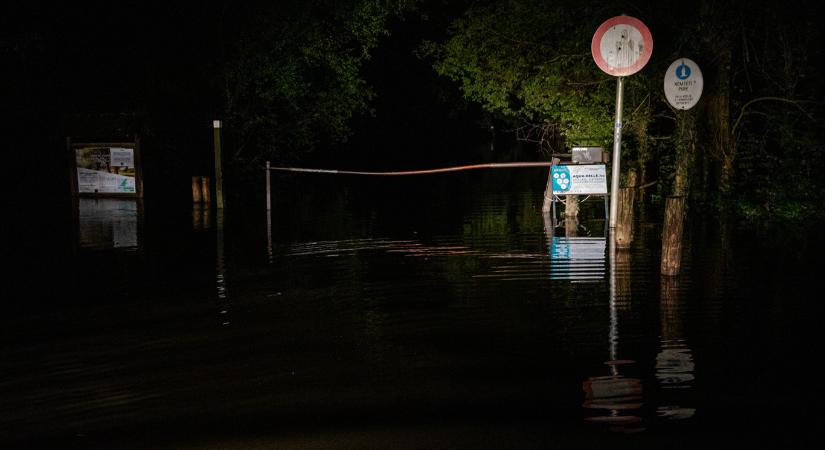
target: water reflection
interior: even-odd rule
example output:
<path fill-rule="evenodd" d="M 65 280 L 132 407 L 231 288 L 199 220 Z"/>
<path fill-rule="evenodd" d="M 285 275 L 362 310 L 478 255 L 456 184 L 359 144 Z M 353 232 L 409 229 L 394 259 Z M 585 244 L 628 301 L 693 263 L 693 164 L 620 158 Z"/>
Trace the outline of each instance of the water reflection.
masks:
<path fill-rule="evenodd" d="M 694 364 L 692 350 L 687 344 L 683 327 L 683 290 L 677 277 L 662 277 L 660 288 L 660 307 L 661 329 L 658 352 L 655 356 L 652 392 L 645 394 L 642 379 L 627 375 L 638 370 L 634 360 L 621 358 L 628 356 L 621 351 L 620 326 L 620 312 L 632 310 L 631 274 L 633 267 L 633 257 L 629 249 L 617 249 L 612 233 L 608 239 L 609 315 L 608 347 L 609 359 L 604 364 L 608 367 L 607 373 L 589 377 L 582 385 L 585 396 L 583 406 L 589 412 L 585 418 L 587 422 L 606 425 L 610 431 L 625 433 L 642 431 L 647 428 L 646 423 L 657 420 L 681 420 L 695 416 L 696 408 L 690 406 L 690 397 L 694 381 Z M 655 418 L 646 418 L 642 412 L 645 401 L 655 405 Z"/>
<path fill-rule="evenodd" d="M 211 226 L 211 212 L 209 204 L 199 203 L 193 204 L 192 217 L 192 222 L 193 230 L 197 231 L 208 230 Z"/>
<path fill-rule="evenodd" d="M 621 368 L 625 367 L 632 368 L 635 364 L 634 360 L 620 358 L 619 309 L 628 309 L 630 302 L 629 288 L 630 284 L 630 256 L 626 250 L 616 250 L 615 233 L 610 232 L 608 240 L 607 256 L 609 271 L 609 319 L 608 342 L 609 360 L 604 363 L 609 369 L 609 374 L 590 377 L 582 385 L 585 395 L 584 407 L 591 411 L 592 415 L 587 416 L 585 420 L 592 423 L 599 423 L 608 425 L 611 431 L 627 433 L 639 432 L 645 429 L 641 415 L 643 386 L 639 378 L 625 376 L 621 374 Z"/>
<path fill-rule="evenodd" d="M 684 406 L 689 393 L 672 390 L 688 390 L 692 388 L 694 379 L 694 365 L 691 348 L 687 345 L 683 331 L 680 300 L 681 296 L 679 279 L 675 277 L 662 277 L 660 309 L 661 319 L 661 349 L 656 358 L 656 378 L 663 392 L 663 404 L 657 408 L 657 414 L 661 417 L 668 419 L 686 419 L 691 417 L 695 414 L 696 408 Z"/>
<path fill-rule="evenodd" d="M 231 323 L 229 319 L 230 303 L 226 282 L 225 248 L 224 235 L 224 209 L 218 209 L 216 215 L 216 282 L 218 305 L 221 316 L 221 324 L 226 327 Z"/>
<path fill-rule="evenodd" d="M 601 239 L 602 221 L 588 232 L 589 221 L 552 223 L 539 215 L 540 196 L 464 193 L 443 206 L 412 191 L 400 206 L 397 197 L 352 206 L 329 199 L 332 188 L 308 197 L 297 188 L 295 206 L 265 220 L 262 207 L 238 217 L 229 208 L 224 230 L 217 210 L 189 212 L 158 222 L 149 221 L 137 239 L 144 253 L 78 252 L 66 256 L 65 283 L 32 283 L 22 291 L 41 300 L 13 302 L 4 327 L 9 335 L 0 365 L 6 379 L 0 385 L 0 427 L 12 442 L 7 448 L 82 447 L 73 437 L 82 432 L 97 442 L 85 448 L 105 448 L 114 437 L 154 430 L 142 448 L 205 448 L 191 441 L 210 429 L 246 439 L 246 432 L 275 437 L 269 447 L 294 447 L 283 442 L 296 428 L 318 433 L 318 447 L 336 446 L 331 436 L 364 436 L 358 448 L 383 448 L 414 430 L 430 438 L 429 422 L 452 444 L 478 435 L 464 424 L 481 424 L 492 438 L 472 448 L 594 448 L 593 431 L 643 432 L 649 447 L 685 446 L 682 436 L 712 437 L 717 429 L 744 437 L 772 406 L 783 405 L 780 415 L 816 413 L 805 384 L 796 382 L 809 359 L 797 319 L 816 311 L 797 308 L 783 289 L 787 259 L 767 255 L 776 265 L 763 265 L 730 250 L 730 266 L 717 260 L 718 243 L 705 239 L 694 254 L 700 260 L 676 280 L 659 278 L 657 227 L 642 227 L 631 249 L 614 253 L 607 242 L 598 252 L 601 278 L 587 283 L 549 279 L 558 262 L 569 266 L 579 253 L 575 239 Z M 639 443 L 608 434 L 603 448 Z M 42 274 L 28 256 L 18 261 L 32 268 L 32 281 Z M 765 242 L 747 239 L 751 255 Z M 347 197 L 369 198 L 373 187 Z M 438 446 L 424 439 L 409 448 Z M 552 253 L 567 245 L 567 260 Z M 385 432 L 379 442 L 369 430 Z M 29 439 L 51 439 L 47 446 Z"/>
<path fill-rule="evenodd" d="M 614 375 L 589 377 L 583 384 L 583 389 L 585 393 L 585 400 L 582 407 L 592 410 L 594 414 L 584 418 L 588 422 L 608 425 L 611 431 L 622 432 L 636 432 L 644 430 L 643 419 L 639 416 L 643 405 L 643 387 L 640 379 L 627 377 L 618 374 Z M 619 364 L 631 364 L 631 362 L 623 361 L 611 361 L 609 365 L 611 372 L 618 372 Z"/>
<path fill-rule="evenodd" d="M 572 282 L 592 282 L 603 280 L 605 276 L 605 261 L 606 239 L 602 237 L 578 236 L 580 227 L 579 219 L 573 217 L 566 217 L 559 225 L 551 215 L 544 214 L 545 232 L 549 241 L 550 265 L 550 280 L 568 280 Z M 564 236 L 555 236 L 557 228 L 564 228 Z"/>
<path fill-rule="evenodd" d="M 135 250 L 140 249 L 140 230 L 142 222 L 142 201 L 137 199 L 88 198 L 79 198 L 77 204 L 77 236 L 79 247 L 85 249 L 103 250 L 108 249 L 124 249 Z"/>

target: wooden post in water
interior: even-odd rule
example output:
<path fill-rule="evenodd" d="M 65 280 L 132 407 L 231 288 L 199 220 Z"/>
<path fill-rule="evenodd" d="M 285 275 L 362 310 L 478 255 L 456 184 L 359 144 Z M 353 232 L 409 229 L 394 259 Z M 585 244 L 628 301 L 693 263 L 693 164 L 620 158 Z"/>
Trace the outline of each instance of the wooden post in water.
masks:
<path fill-rule="evenodd" d="M 271 180 L 270 168 L 271 166 L 270 161 L 266 161 L 266 174 L 265 179 L 266 177 L 266 208 L 268 211 L 271 210 Z"/>
<path fill-rule="evenodd" d="M 618 209 L 618 215 L 616 231 L 616 244 L 618 248 L 628 248 L 632 242 L 633 238 L 633 230 L 632 226 L 633 216 L 633 209 L 635 193 L 635 188 L 627 187 L 619 188 Z"/>
<path fill-rule="evenodd" d="M 544 199 L 542 208 L 542 212 L 546 214 L 552 210 L 554 200 L 553 196 L 552 183 L 552 166 L 548 173 L 548 177 L 544 194 Z M 552 165 L 557 165 L 561 160 L 555 156 L 552 160 Z"/>
<path fill-rule="evenodd" d="M 618 248 L 628 248 L 632 242 L 634 237 L 633 232 L 633 217 L 635 197 L 636 174 L 635 170 L 630 170 L 628 174 L 627 182 L 625 187 L 620 189 L 618 201 L 619 205 L 616 232 L 616 244 Z"/>
<path fill-rule="evenodd" d="M 679 274 L 682 252 L 682 240 L 684 224 L 685 208 L 685 197 L 681 196 L 672 196 L 667 198 L 665 208 L 665 215 L 662 234 L 661 275 L 674 276 Z"/>
<path fill-rule="evenodd" d="M 192 176 L 192 193 L 193 203 L 202 203 L 200 176 Z"/>
<path fill-rule="evenodd" d="M 576 237 L 579 223 L 578 217 L 574 216 L 569 216 L 564 218 L 565 234 L 566 237 Z"/>
<path fill-rule="evenodd" d="M 213 131 L 215 159 L 215 177 L 216 199 L 216 206 L 218 209 L 222 209 L 224 205 L 223 201 L 222 184 L 221 144 L 221 130 L 222 124 L 220 120 L 213 120 Z"/>
<path fill-rule="evenodd" d="M 578 196 L 574 195 L 567 195 L 565 199 L 565 218 L 572 217 L 577 218 L 579 213 L 579 205 Z"/>
<path fill-rule="evenodd" d="M 201 179 L 201 192 L 202 198 L 203 203 L 207 204 L 211 204 L 210 178 L 204 175 Z"/>

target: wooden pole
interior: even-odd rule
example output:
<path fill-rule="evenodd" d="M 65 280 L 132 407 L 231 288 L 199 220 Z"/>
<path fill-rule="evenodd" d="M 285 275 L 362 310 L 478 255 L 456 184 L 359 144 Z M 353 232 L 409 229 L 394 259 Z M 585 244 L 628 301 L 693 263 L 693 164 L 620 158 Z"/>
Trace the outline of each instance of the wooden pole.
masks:
<path fill-rule="evenodd" d="M 637 174 L 635 169 L 628 170 L 625 187 L 619 189 L 617 201 L 619 205 L 618 208 L 618 214 L 616 228 L 616 246 L 619 248 L 628 248 L 631 244 L 634 238 L 633 222 L 634 206 L 636 196 Z"/>
<path fill-rule="evenodd" d="M 548 179 L 544 193 L 542 212 L 546 214 L 551 211 L 552 207 L 553 198 L 552 189 L 551 182 L 552 184 L 552 171 L 550 171 L 548 175 Z"/>
<path fill-rule="evenodd" d="M 629 247 L 633 240 L 633 213 L 635 194 L 635 188 L 629 187 L 619 188 L 619 207 L 616 234 L 616 245 L 620 248 L 625 248 Z"/>
<path fill-rule="evenodd" d="M 552 164 L 549 172 L 548 173 L 548 177 L 544 194 L 544 199 L 542 208 L 542 212 L 546 214 L 552 210 L 553 210 L 554 202 L 552 186 L 552 165 L 556 165 L 560 162 L 560 158 L 554 157 L 551 161 Z"/>
<path fill-rule="evenodd" d="M 565 237 L 576 237 L 579 223 L 578 217 L 574 216 L 569 216 L 564 219 L 565 231 Z"/>
<path fill-rule="evenodd" d="M 201 179 L 201 191 L 202 199 L 203 203 L 207 204 L 211 204 L 210 178 L 204 175 Z"/>
<path fill-rule="evenodd" d="M 579 211 L 579 205 L 578 196 L 574 195 L 567 195 L 565 199 L 565 218 L 574 217 L 578 217 Z"/>
<path fill-rule="evenodd" d="M 221 154 L 221 129 L 222 125 L 220 120 L 213 120 L 213 131 L 215 155 L 215 173 L 216 203 L 216 207 L 221 210 L 224 206 L 222 190 L 222 177 Z"/>
<path fill-rule="evenodd" d="M 266 177 L 265 175 L 266 181 L 266 208 L 268 211 L 271 210 L 271 186 L 270 161 L 266 161 Z"/>
<path fill-rule="evenodd" d="M 662 275 L 671 276 L 679 275 L 682 252 L 682 240 L 684 224 L 685 208 L 685 197 L 679 196 L 667 197 L 665 208 L 665 215 L 662 233 L 662 244 L 661 271 Z"/>
<path fill-rule="evenodd" d="M 192 195 L 193 203 L 202 203 L 200 176 L 192 176 Z"/>

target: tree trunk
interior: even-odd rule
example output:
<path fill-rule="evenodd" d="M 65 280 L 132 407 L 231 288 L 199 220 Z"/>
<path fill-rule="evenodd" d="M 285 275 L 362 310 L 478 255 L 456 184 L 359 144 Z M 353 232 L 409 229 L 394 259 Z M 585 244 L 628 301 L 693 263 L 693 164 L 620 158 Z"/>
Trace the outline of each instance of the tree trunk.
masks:
<path fill-rule="evenodd" d="M 200 176 L 192 176 L 192 193 L 193 203 L 201 203 L 202 201 Z"/>
<path fill-rule="evenodd" d="M 578 196 L 574 195 L 567 195 L 565 201 L 565 217 L 578 217 L 579 211 L 579 207 Z"/>
<path fill-rule="evenodd" d="M 565 237 L 576 237 L 579 223 L 578 217 L 574 216 L 569 216 L 564 219 L 565 231 Z"/>
<path fill-rule="evenodd" d="M 627 187 L 619 189 L 618 206 L 618 213 L 616 233 L 616 246 L 619 248 L 625 248 L 629 247 L 633 240 L 633 215 L 635 192 L 635 187 Z"/>
<path fill-rule="evenodd" d="M 682 241 L 684 225 L 685 207 L 685 197 L 672 196 L 666 200 L 665 215 L 662 233 L 662 242 L 661 271 L 662 275 L 671 276 L 679 275 L 682 253 Z"/>

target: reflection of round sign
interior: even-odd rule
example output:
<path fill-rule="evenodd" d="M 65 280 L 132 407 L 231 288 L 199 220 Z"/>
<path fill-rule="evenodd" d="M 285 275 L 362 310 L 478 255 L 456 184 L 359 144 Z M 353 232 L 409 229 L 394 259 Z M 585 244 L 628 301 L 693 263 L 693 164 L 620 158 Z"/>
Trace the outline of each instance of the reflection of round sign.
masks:
<path fill-rule="evenodd" d="M 650 59 L 653 48 L 652 36 L 647 26 L 638 19 L 628 16 L 616 16 L 606 21 L 596 30 L 591 43 L 591 51 L 596 64 L 605 72 L 614 76 L 625 76 L 633 74 L 642 69 Z"/>
<path fill-rule="evenodd" d="M 703 78 L 702 73 L 696 63 L 689 59 L 685 58 L 680 58 L 671 64 L 666 73 L 664 80 L 664 89 L 667 100 L 674 108 L 685 110 L 689 109 L 695 105 L 701 96 L 703 88 Z"/>

